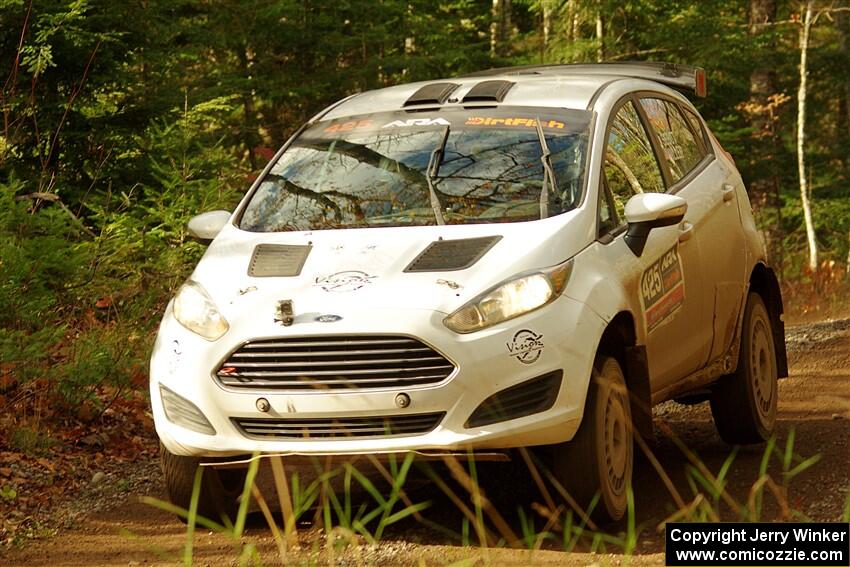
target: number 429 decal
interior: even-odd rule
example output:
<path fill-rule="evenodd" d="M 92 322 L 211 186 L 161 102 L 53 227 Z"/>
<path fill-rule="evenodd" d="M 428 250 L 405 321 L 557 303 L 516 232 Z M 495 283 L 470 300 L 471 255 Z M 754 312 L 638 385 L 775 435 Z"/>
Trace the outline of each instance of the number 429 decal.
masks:
<path fill-rule="evenodd" d="M 641 302 L 648 333 L 666 321 L 672 318 L 683 304 L 685 299 L 685 291 L 681 260 L 679 256 L 677 246 L 673 246 L 643 272 L 640 282 L 640 292 Z"/>

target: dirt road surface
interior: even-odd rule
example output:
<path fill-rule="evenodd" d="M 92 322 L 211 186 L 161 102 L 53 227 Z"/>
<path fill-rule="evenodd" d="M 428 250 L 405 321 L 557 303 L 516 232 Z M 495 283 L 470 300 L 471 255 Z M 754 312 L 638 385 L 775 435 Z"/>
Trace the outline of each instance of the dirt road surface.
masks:
<path fill-rule="evenodd" d="M 804 458 L 819 454 L 821 460 L 791 481 L 787 499 L 792 509 L 816 521 L 839 521 L 843 516 L 850 478 L 850 319 L 788 328 L 788 342 L 791 376 L 780 383 L 778 443 L 782 448 L 793 431 L 795 453 Z M 445 565 L 464 560 L 464 564 L 509 564 L 644 565 L 663 565 L 663 530 L 656 529 L 676 508 L 669 491 L 646 459 L 639 461 L 635 479 L 636 523 L 640 531 L 634 557 L 626 558 L 621 550 L 609 548 L 607 553 L 590 554 L 586 545 L 571 554 L 562 553 L 559 541 L 546 541 L 539 552 L 511 549 L 489 550 L 466 547 L 435 530 L 410 519 L 394 525 L 377 546 L 352 546 L 334 558 L 338 565 Z M 0 564 L 14 566 L 110 566 L 179 564 L 186 540 L 185 527 L 170 515 L 139 501 L 140 496 L 164 497 L 160 476 L 150 462 L 136 465 L 149 479 L 127 496 L 98 503 L 98 509 L 48 538 L 26 543 L 22 548 L 0 550 Z M 716 474 L 732 450 L 718 439 L 706 403 L 686 406 L 670 402 L 656 408 L 656 421 L 665 423 Z M 526 481 L 516 465 L 497 464 L 485 468 L 485 489 L 517 534 L 523 532 L 515 508 L 539 498 L 533 490 L 522 486 Z M 756 479 L 764 451 L 763 446 L 739 449 L 728 476 L 728 493 L 738 501 L 745 502 Z M 673 441 L 660 435 L 653 450 L 685 501 L 692 501 L 695 495 L 688 481 L 689 461 Z M 236 565 L 238 554 L 233 543 L 222 535 L 199 529 L 194 540 L 194 558 L 197 565 Z M 426 489 L 413 495 L 416 501 L 430 499 L 435 504 L 423 513 L 439 524 L 460 533 L 463 516 L 438 490 Z M 258 545 L 264 566 L 281 563 L 271 532 L 259 514 L 251 517 L 242 541 Z M 317 565 L 316 549 L 325 547 L 322 536 L 302 525 L 301 551 L 287 557 L 287 565 Z M 766 495 L 763 519 L 777 519 L 782 507 Z M 768 472 L 781 483 L 781 459 L 774 458 Z M 540 532 L 546 521 L 537 516 L 535 527 Z M 726 506 L 723 519 L 736 519 Z M 326 563 L 329 558 L 323 555 L 317 563 Z M 58 516 L 67 508 L 57 505 Z M 140 472 L 128 470 L 128 477 Z"/>

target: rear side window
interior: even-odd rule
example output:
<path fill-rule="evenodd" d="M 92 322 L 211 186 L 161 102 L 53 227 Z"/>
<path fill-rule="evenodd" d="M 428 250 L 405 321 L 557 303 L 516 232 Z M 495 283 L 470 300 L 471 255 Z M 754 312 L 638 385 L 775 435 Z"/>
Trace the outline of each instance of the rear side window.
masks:
<path fill-rule="evenodd" d="M 622 220 L 626 202 L 634 194 L 648 192 L 665 192 L 665 187 L 658 163 L 646 131 L 633 104 L 630 100 L 620 108 L 610 126 L 605 153 L 604 172 L 613 199 L 617 217 Z"/>
<path fill-rule="evenodd" d="M 643 98 L 641 104 L 649 121 L 655 131 L 672 177 L 672 183 L 676 183 L 686 175 L 701 161 L 705 154 L 702 145 L 696 138 L 691 128 L 675 103 L 665 100 L 650 98 Z"/>
<path fill-rule="evenodd" d="M 679 107 L 692 129 L 705 152 L 708 153 L 706 148 L 710 147 L 706 134 L 699 117 L 688 109 L 687 107 Z"/>

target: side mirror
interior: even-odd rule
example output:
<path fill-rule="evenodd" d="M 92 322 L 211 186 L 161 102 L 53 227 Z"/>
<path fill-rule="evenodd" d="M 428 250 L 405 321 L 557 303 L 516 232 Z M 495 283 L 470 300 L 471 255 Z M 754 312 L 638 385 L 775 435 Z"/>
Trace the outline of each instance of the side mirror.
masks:
<path fill-rule="evenodd" d="M 231 215 L 229 211 L 217 210 L 200 214 L 190 219 L 187 226 L 189 236 L 198 241 L 204 244 L 209 244 L 219 233 L 227 223 Z"/>
<path fill-rule="evenodd" d="M 673 195 L 662 193 L 641 193 L 630 198 L 625 207 L 625 219 L 628 224 L 625 242 L 636 256 L 640 256 L 644 249 L 650 229 L 674 225 L 681 222 L 687 210 L 687 203 L 683 198 Z"/>

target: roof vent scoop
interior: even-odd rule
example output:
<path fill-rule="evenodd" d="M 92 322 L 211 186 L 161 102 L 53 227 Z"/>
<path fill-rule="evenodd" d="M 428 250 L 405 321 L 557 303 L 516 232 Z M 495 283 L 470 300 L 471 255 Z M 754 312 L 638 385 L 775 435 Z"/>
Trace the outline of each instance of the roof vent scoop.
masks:
<path fill-rule="evenodd" d="M 445 82 L 439 83 L 431 83 L 420 88 L 404 102 L 403 107 L 407 107 L 416 105 L 431 104 L 436 104 L 441 105 L 447 100 L 450 94 L 459 87 L 460 84 Z"/>
<path fill-rule="evenodd" d="M 478 83 L 470 89 L 463 99 L 462 103 L 475 102 L 502 102 L 508 92 L 515 83 L 510 81 L 500 80 L 486 80 Z"/>

